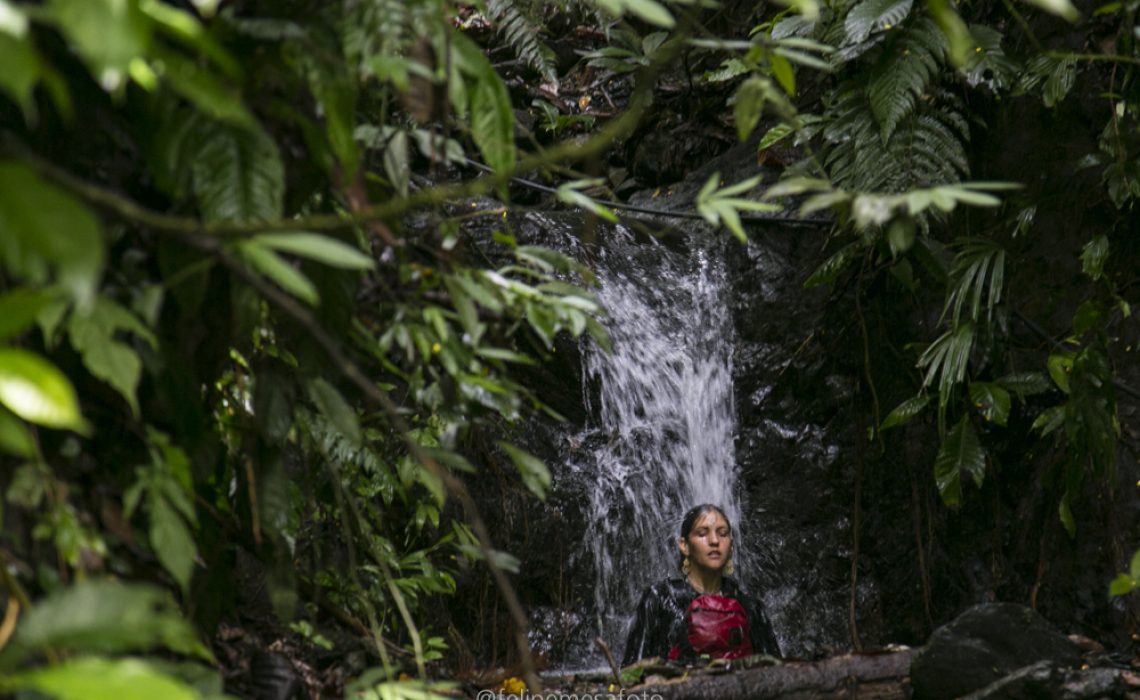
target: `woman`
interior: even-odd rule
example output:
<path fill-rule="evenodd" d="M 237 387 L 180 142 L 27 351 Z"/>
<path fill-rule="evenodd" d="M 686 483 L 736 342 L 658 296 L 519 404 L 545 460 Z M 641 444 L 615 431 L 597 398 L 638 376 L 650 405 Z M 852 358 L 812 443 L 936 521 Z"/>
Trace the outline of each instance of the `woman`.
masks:
<path fill-rule="evenodd" d="M 681 554 L 681 577 L 667 579 L 647 588 L 640 601 L 623 657 L 623 665 L 628 665 L 640 659 L 655 656 L 680 661 L 692 661 L 705 652 L 716 658 L 734 658 L 758 652 L 780 657 L 779 646 L 761 605 L 741 590 L 733 578 L 731 525 L 720 507 L 709 504 L 693 507 L 683 518 L 678 546 Z"/>

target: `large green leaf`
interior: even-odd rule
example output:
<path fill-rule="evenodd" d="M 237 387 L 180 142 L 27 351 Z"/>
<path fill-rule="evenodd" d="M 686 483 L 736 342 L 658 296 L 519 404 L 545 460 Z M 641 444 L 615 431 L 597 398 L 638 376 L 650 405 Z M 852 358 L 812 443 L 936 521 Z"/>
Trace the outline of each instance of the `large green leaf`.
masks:
<path fill-rule="evenodd" d="M 105 89 L 114 90 L 120 86 L 128 73 L 132 60 L 146 56 L 151 46 L 153 24 L 140 10 L 138 0 L 50 0 L 47 6 L 50 14 Z"/>
<path fill-rule="evenodd" d="M 513 137 L 514 119 L 509 96 L 505 87 L 497 76 L 487 76 L 476 84 L 471 95 L 471 120 L 472 136 L 488 164 L 498 173 L 509 173 L 514 166 L 516 154 Z"/>
<path fill-rule="evenodd" d="M 61 428 L 86 433 L 90 428 L 81 416 L 75 391 L 69 380 L 53 365 L 34 353 L 16 348 L 0 348 L 0 403 L 21 418 L 29 422 L 53 428 Z"/>
<path fill-rule="evenodd" d="M 9 644 L 0 654 L 0 668 L 12 669 L 30 656 L 45 650 L 108 653 L 151 650 L 161 648 L 213 662 L 213 656 L 200 641 L 192 625 L 180 615 L 174 602 L 166 592 L 151 586 L 122 584 L 114 581 L 92 580 L 77 583 L 39 601 L 23 618 Z"/>
<path fill-rule="evenodd" d="M 969 387 L 969 395 L 974 406 L 985 419 L 1003 427 L 1007 424 L 1011 406 L 1011 399 L 1009 393 L 1003 388 L 994 383 L 984 382 L 972 382 Z"/>
<path fill-rule="evenodd" d="M 741 84 L 736 93 L 735 98 L 734 116 L 739 140 L 744 143 L 759 122 L 766 98 L 768 86 L 766 81 L 756 76 L 752 76 Z"/>
<path fill-rule="evenodd" d="M 174 504 L 165 498 L 154 496 L 149 500 L 149 513 L 150 525 L 149 538 L 151 545 L 163 566 L 172 576 L 184 593 L 188 593 L 197 549 L 192 532 Z"/>
<path fill-rule="evenodd" d="M 139 659 L 110 659 L 95 657 L 70 659 L 60 664 L 16 675 L 0 682 L 0 689 L 15 690 L 31 690 L 59 700 L 200 700 L 198 693 L 182 682 L 157 670 L 147 662 Z"/>
<path fill-rule="evenodd" d="M 986 454 L 967 416 L 963 417 L 948 434 L 941 447 L 935 461 L 934 470 L 937 487 L 945 504 L 952 507 L 960 506 L 962 499 L 961 477 L 963 472 L 969 474 L 980 487 L 984 478 Z"/>
<path fill-rule="evenodd" d="M 848 13 L 844 24 L 847 36 L 846 43 L 855 44 L 865 41 L 873 31 L 882 31 L 890 29 L 897 25 L 908 16 L 913 4 L 913 0 L 863 0 Z"/>
<path fill-rule="evenodd" d="M 25 288 L 18 288 L 0 295 L 0 340 L 6 339 L 22 332 L 34 324 L 40 312 L 54 300 L 53 295 L 44 290 Z"/>
<path fill-rule="evenodd" d="M 514 167 L 516 152 L 513 135 L 514 117 L 509 96 L 506 87 L 483 52 L 472 40 L 461 34 L 454 36 L 454 57 L 460 70 L 472 83 L 468 94 L 472 137 L 488 165 L 501 174 L 508 172 Z"/>
<path fill-rule="evenodd" d="M 43 68 L 39 58 L 27 34 L 28 20 L 24 13 L 6 0 L 0 0 L 0 66 L 5 66 L 0 72 L 0 90 L 6 91 L 23 110 L 26 119 L 30 120 L 34 118 L 36 112 L 32 94 L 34 87 L 41 79 Z"/>
<path fill-rule="evenodd" d="M 80 354 L 87 369 L 94 376 L 108 383 L 120 393 L 128 403 L 136 416 L 139 411 L 136 392 L 141 375 L 142 365 L 140 358 L 131 346 L 116 339 L 118 331 L 130 331 L 154 347 L 157 341 L 152 332 L 132 313 L 104 297 L 99 297 L 91 311 L 87 313 L 78 310 L 71 315 L 67 325 L 68 336 L 72 345 Z"/>
<path fill-rule="evenodd" d="M 90 210 L 66 192 L 40 178 L 35 172 L 22 164 L 0 160 L 0 260 L 15 277 L 37 282 L 46 282 L 48 270 L 55 268 L 60 283 L 82 304 L 90 303 L 102 270 L 104 258 L 103 242 L 98 222 Z"/>
<path fill-rule="evenodd" d="M 275 142 L 261 129 L 244 129 L 220 123 L 205 131 L 197 145 L 198 150 L 192 162 L 194 191 L 204 218 L 209 221 L 229 221 L 244 222 L 277 220 L 282 216 L 284 188 L 284 168 Z"/>

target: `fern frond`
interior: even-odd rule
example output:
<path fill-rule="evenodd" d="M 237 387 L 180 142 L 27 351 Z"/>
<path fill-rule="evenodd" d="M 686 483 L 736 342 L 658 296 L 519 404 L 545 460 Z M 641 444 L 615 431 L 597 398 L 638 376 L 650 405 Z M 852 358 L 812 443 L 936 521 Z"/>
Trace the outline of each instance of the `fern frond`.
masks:
<path fill-rule="evenodd" d="M 849 45 L 865 42 L 872 32 L 888 30 L 902 22 L 909 15 L 913 5 L 913 0 L 863 0 L 848 13 L 844 23 L 846 38 L 844 44 Z"/>
<path fill-rule="evenodd" d="M 539 40 L 539 30 L 517 5 L 522 5 L 525 0 L 487 0 L 488 11 L 500 34 L 520 59 L 542 75 L 543 79 L 549 82 L 557 81 L 556 61 L 553 52 Z"/>
<path fill-rule="evenodd" d="M 412 40 L 412 14 L 408 5 L 404 0 L 345 0 L 341 36 L 346 59 L 350 66 L 361 68 L 375 56 L 385 54 L 394 56 L 402 53 Z"/>
<path fill-rule="evenodd" d="M 873 70 L 868 87 L 868 95 L 871 109 L 880 126 L 881 136 L 884 142 L 888 140 L 901 120 L 913 112 L 918 100 L 944 65 L 948 48 L 943 34 L 932 20 L 924 18 L 905 29 L 894 43 L 893 50 L 884 53 L 883 59 Z"/>

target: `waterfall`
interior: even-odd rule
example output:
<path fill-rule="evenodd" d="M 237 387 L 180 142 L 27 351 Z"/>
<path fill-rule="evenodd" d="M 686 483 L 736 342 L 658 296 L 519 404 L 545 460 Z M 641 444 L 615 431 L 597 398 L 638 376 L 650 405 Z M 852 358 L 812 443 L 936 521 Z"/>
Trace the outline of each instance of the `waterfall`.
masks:
<path fill-rule="evenodd" d="M 615 228 L 592 264 L 601 284 L 598 296 L 609 314 L 605 324 L 613 340 L 612 354 L 588 343 L 583 354 L 583 372 L 592 423 L 579 438 L 586 454 L 568 467 L 585 482 L 582 491 L 588 497 L 583 552 L 597 573 L 594 590 L 597 630 L 619 657 L 640 592 L 653 582 L 678 573 L 677 537 L 682 516 L 694 504 L 710 502 L 721 506 L 735 527 L 737 548 L 747 539 L 739 531 L 744 521 L 734 456 L 734 417 L 732 379 L 733 329 L 729 306 L 722 237 L 707 241 L 688 239 L 688 252 L 679 252 L 659 242 L 635 237 L 627 229 Z M 738 563 L 749 554 L 739 548 L 733 556 Z M 583 649 L 583 657 L 600 659 L 592 649 Z"/>

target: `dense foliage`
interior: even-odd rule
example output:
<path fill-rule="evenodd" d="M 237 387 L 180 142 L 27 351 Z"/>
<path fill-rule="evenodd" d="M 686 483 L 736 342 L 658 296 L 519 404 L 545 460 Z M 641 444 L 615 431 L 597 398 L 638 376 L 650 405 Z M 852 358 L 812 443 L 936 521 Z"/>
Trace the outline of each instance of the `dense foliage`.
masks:
<path fill-rule="evenodd" d="M 1119 428 L 1114 368 L 1120 324 L 1131 318 L 1126 279 L 1114 274 L 1112 253 L 1140 189 L 1136 160 L 1135 2 L 1114 3 L 1080 13 L 1065 0 L 1038 0 L 1043 12 L 1006 3 L 954 5 L 944 0 L 804 0 L 778 7 L 724 3 L 749 18 L 748 36 L 723 36 L 715 8 L 641 0 L 541 3 L 501 0 L 464 4 L 440 0 L 246 1 L 0 0 L 0 407 L 0 485 L 4 492 L 0 566 L 8 612 L 0 631 L 0 693 L 30 688 L 63 699 L 131 691 L 151 697 L 216 697 L 223 694 L 212 651 L 201 643 L 261 584 L 264 604 L 316 645 L 330 645 L 308 621 L 330 615 L 374 641 L 353 688 L 386 697 L 421 697 L 445 641 L 426 601 L 455 591 L 454 568 L 486 560 L 516 620 L 521 658 L 526 658 L 525 620 L 503 573 L 517 562 L 494 548 L 462 477 L 489 462 L 508 461 L 539 498 L 551 483 L 547 467 L 508 440 L 521 416 L 547 408 L 515 370 L 549 356 L 560 333 L 606 341 L 584 266 L 552 250 L 519 244 L 500 208 L 474 196 L 505 193 L 511 174 L 589 159 L 630 133 L 649 109 L 656 78 L 682 64 L 709 68 L 695 80 L 724 90 L 741 141 L 763 127 L 760 155 L 791 143 L 802 158 L 758 202 L 747 196 L 759 183 L 710 180 L 693 205 L 709 222 L 746 236 L 742 213 L 796 206 L 803 215 L 832 212 L 834 254 L 807 282 L 856 288 L 854 297 L 907 305 L 935 291 L 945 301 L 935 337 L 912 338 L 913 396 L 880 417 L 871 361 L 865 382 L 875 400 L 873 438 L 933 407 L 943 442 L 932 471 L 945 504 L 956 507 L 995 467 L 1004 430 L 1057 451 L 1058 513 L 1070 532 L 1082 483 L 1114 474 Z M 1033 233 L 1037 192 L 968 179 L 990 167 L 972 145 L 1000 100 L 1029 94 L 1051 108 L 1069 98 L 1080 76 L 1106 102 L 1096 148 L 1072 164 L 1097 169 L 1113 215 L 1074 249 L 1086 277 L 1067 337 L 1043 357 L 1027 360 L 1011 340 L 1010 322 L 1031 294 L 1011 263 L 1011 249 Z M 527 140 L 535 153 L 521 154 L 514 110 L 532 105 L 554 138 L 593 123 L 548 102 L 520 103 L 503 78 L 509 68 L 535 83 L 557 81 L 560 67 L 538 30 L 544 18 L 566 13 L 602 27 L 603 43 L 582 60 L 595 70 L 637 77 L 624 113 L 578 141 Z M 598 182 L 578 177 L 559 187 L 559 200 L 612 219 L 613 211 L 584 193 Z M 1075 53 L 1035 35 L 1034 26 L 1070 27 L 1105 53 Z M 495 236 L 472 241 L 459 224 L 478 216 L 501 219 Z M 518 56 L 512 66 L 493 65 L 480 41 Z M 1136 564 L 1113 588 L 1123 594 L 1138 578 Z M 460 169 L 473 156 L 489 166 L 491 175 Z M 967 218 L 959 204 L 991 211 Z"/>

